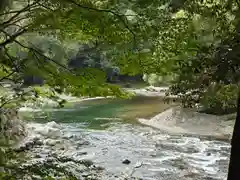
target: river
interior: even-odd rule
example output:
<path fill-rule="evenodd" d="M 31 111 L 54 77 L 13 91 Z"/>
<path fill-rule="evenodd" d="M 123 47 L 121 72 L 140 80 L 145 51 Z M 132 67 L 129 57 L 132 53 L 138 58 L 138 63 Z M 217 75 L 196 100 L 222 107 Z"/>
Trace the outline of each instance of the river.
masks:
<path fill-rule="evenodd" d="M 174 104 L 164 104 L 161 98 L 153 97 L 137 97 L 131 100 L 124 100 L 104 99 L 85 101 L 71 104 L 62 109 L 46 109 L 39 112 L 35 112 L 27 125 L 29 132 L 28 137 L 18 144 L 17 148 L 25 147 L 25 151 L 21 157 L 14 161 L 25 174 L 18 175 L 18 179 L 43 179 L 43 177 L 49 175 L 54 176 L 56 180 L 61 176 L 70 176 L 74 179 L 118 180 L 123 179 L 160 180 L 174 180 L 178 179 L 185 180 L 222 180 L 226 178 L 230 148 L 229 142 L 188 135 L 173 135 L 148 126 L 143 125 L 137 122 L 135 118 L 149 118 L 154 116 L 172 106 Z"/>

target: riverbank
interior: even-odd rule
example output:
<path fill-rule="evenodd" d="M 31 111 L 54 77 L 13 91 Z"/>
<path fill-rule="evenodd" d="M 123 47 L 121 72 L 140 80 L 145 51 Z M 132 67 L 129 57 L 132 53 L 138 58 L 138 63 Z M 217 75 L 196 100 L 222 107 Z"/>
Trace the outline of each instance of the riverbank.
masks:
<path fill-rule="evenodd" d="M 229 115 L 227 116 L 216 116 L 204 114 L 195 112 L 194 110 L 184 109 L 180 107 L 176 108 L 177 103 L 164 103 L 165 94 L 169 87 L 159 87 L 147 86 L 149 87 L 133 88 L 124 88 L 122 89 L 128 93 L 136 94 L 136 96 L 151 97 L 153 98 L 139 100 L 138 97 L 136 100 L 132 99 L 132 106 L 130 111 L 125 111 L 122 114 L 120 110 L 121 118 L 126 119 L 138 119 L 138 122 L 171 133 L 178 133 L 197 134 L 205 136 L 216 136 L 223 137 L 228 139 L 231 137 L 232 131 L 234 124 L 234 120 L 228 120 Z M 53 108 L 57 106 L 57 103 L 49 99 L 40 97 L 38 101 L 37 105 L 30 104 L 26 103 L 24 106 L 19 109 L 20 113 L 25 112 L 31 112 L 42 111 L 42 108 Z M 67 102 L 66 106 L 71 106 L 72 104 L 85 101 L 98 100 L 109 98 L 114 98 L 112 97 L 93 97 L 95 98 L 83 97 L 79 98 L 68 95 L 62 95 L 58 94 L 59 98 L 63 99 Z M 159 103 L 153 99 L 156 98 L 163 103 Z M 148 111 L 151 113 L 146 113 Z"/>
<path fill-rule="evenodd" d="M 200 113 L 194 111 L 190 109 L 186 109 L 179 107 L 172 107 L 167 110 L 149 119 L 145 119 L 139 118 L 138 121 L 143 124 L 149 126 L 156 128 L 160 130 L 165 131 L 172 134 L 184 134 L 196 136 L 208 136 L 216 139 L 228 141 L 231 139 L 232 134 L 235 121 L 232 119 L 228 119 L 233 117 L 232 115 L 218 116 Z"/>
<path fill-rule="evenodd" d="M 148 87 L 134 88 L 122 88 L 122 90 L 133 95 L 133 96 L 137 96 L 156 97 L 160 97 L 164 98 L 165 97 L 165 93 L 168 89 L 168 87 L 160 87 L 146 86 Z M 19 110 L 20 111 L 40 111 L 41 108 L 48 107 L 55 107 L 59 104 L 58 103 L 52 100 L 47 98 L 39 97 L 33 104 L 32 102 L 30 103 L 26 102 Z M 69 95 L 55 93 L 61 99 L 65 100 L 67 105 L 73 103 L 84 101 L 101 99 L 110 98 L 115 98 L 110 96 L 104 97 L 76 97 Z"/>
<path fill-rule="evenodd" d="M 142 88 L 123 88 L 124 91 L 135 94 L 136 96 L 143 97 L 150 97 L 146 99 L 142 98 L 134 98 L 130 101 L 131 107 L 129 110 L 119 111 L 118 114 L 118 118 L 129 119 L 135 119 L 139 122 L 144 125 L 150 126 L 169 133 L 176 134 L 184 134 L 204 136 L 211 136 L 219 139 L 228 140 L 230 139 L 232 134 L 233 128 L 235 121 L 235 115 L 216 116 L 197 112 L 194 110 L 181 108 L 180 106 L 175 107 L 180 104 L 174 102 L 168 103 L 164 103 L 165 93 L 168 89 L 168 87 L 157 87 L 149 86 Z M 59 95 L 59 97 L 66 100 L 69 104 L 87 101 L 98 100 L 103 100 L 107 98 L 113 98 L 111 97 L 98 97 L 92 98 L 84 97 L 80 98 L 64 95 Z M 32 111 L 33 109 L 24 107 L 19 110 L 21 111 Z M 37 109 L 40 111 L 42 109 Z"/>

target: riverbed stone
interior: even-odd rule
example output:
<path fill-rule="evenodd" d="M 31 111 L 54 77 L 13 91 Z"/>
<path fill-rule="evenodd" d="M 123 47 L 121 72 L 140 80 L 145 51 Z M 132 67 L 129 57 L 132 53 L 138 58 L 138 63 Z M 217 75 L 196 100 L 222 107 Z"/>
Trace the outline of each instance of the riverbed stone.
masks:
<path fill-rule="evenodd" d="M 81 146 L 88 145 L 90 144 L 90 142 L 83 140 L 79 140 L 77 143 L 77 148 L 81 148 Z"/>
<path fill-rule="evenodd" d="M 124 164 L 128 164 L 127 165 L 131 163 L 131 161 L 127 159 L 125 159 L 121 162 Z"/>
<path fill-rule="evenodd" d="M 43 157 L 39 154 L 36 154 L 35 157 L 36 158 L 40 158 Z"/>
<path fill-rule="evenodd" d="M 45 144 L 51 146 L 55 146 L 59 141 L 58 140 L 48 139 L 45 141 Z"/>
<path fill-rule="evenodd" d="M 45 125 L 48 127 L 59 129 L 62 127 L 54 121 L 50 121 L 52 122 L 49 122 Z"/>
<path fill-rule="evenodd" d="M 211 152 L 207 152 L 207 156 L 211 156 Z"/>

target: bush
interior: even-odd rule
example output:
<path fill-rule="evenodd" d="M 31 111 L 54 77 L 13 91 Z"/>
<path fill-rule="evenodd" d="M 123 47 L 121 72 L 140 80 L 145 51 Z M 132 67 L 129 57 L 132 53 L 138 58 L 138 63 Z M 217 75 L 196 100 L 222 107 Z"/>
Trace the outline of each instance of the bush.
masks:
<path fill-rule="evenodd" d="M 214 85 L 209 87 L 200 102 L 203 108 L 203 112 L 214 114 L 229 114 L 235 112 L 236 112 L 237 105 L 237 101 L 239 89 L 239 86 L 236 84 L 222 85 L 224 84 L 216 84 Z"/>
<path fill-rule="evenodd" d="M 152 73 L 153 74 L 144 74 L 143 76 L 143 80 L 149 84 L 149 85 L 154 86 L 159 86 L 170 83 L 173 79 L 173 76 L 160 76 L 156 74 Z"/>

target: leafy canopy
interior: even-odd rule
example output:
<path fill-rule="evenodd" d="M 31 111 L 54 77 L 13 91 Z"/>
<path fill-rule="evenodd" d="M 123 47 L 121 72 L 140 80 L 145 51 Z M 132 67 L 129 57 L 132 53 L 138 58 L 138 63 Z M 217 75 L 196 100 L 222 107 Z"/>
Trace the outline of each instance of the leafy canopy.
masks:
<path fill-rule="evenodd" d="M 140 2 L 118 1 L 98 1 L 76 0 L 34 0 L 30 1 L 24 0 L 19 1 L 13 0 L 11 1 L 1 1 L 0 27 L 0 39 L 1 59 L 0 63 L 1 69 L 1 77 L 0 81 L 11 81 L 15 84 L 21 84 L 23 76 L 37 76 L 43 78 L 48 86 L 60 92 L 70 93 L 77 96 L 87 95 L 94 96 L 99 95 L 101 96 L 114 95 L 121 97 L 125 95 L 120 91 L 118 87 L 106 83 L 104 79 L 104 74 L 100 69 L 86 68 L 71 69 L 67 66 L 68 52 L 66 45 L 69 42 L 83 42 L 95 44 L 97 48 L 100 44 L 111 64 L 122 65 L 122 70 L 128 73 L 138 73 L 141 69 L 138 60 L 149 54 L 152 44 L 148 42 L 155 31 L 148 31 L 152 28 L 147 23 L 147 10 L 140 6 L 147 6 Z M 145 48 L 149 49 L 146 51 L 141 51 Z M 34 90 L 35 95 L 39 92 Z M 17 87 L 18 91 L 22 88 Z M 4 104 L 4 99 L 1 103 Z"/>
<path fill-rule="evenodd" d="M 86 68 L 71 69 L 66 65 L 70 54 L 74 54 L 74 50 L 70 48 L 70 44 L 79 43 L 87 43 L 102 52 L 111 65 L 120 67 L 122 73 L 131 74 L 155 74 L 163 76 L 173 76 L 175 80 L 172 85 L 170 94 L 186 95 L 185 99 L 189 101 L 188 95 L 192 97 L 198 94 L 197 102 L 203 100 L 210 86 L 215 83 L 224 85 L 230 83 L 237 84 L 239 77 L 239 55 L 237 51 L 239 43 L 238 31 L 239 23 L 239 2 L 234 0 L 160 0 L 145 1 L 141 0 L 133 1 L 125 0 L 115 1 L 109 0 L 103 1 L 91 0 L 34 0 L 30 1 L 24 0 L 8 0 L 1 1 L 0 27 L 1 69 L 2 80 L 8 80 L 19 83 L 24 75 L 36 75 L 43 78 L 46 84 L 55 91 L 70 93 L 77 96 L 87 95 L 94 96 L 98 95 L 102 96 L 113 95 L 124 97 L 124 93 L 117 87 L 106 83 L 104 78 L 105 74 L 102 70 L 90 67 Z M 193 93 L 185 93 L 189 91 Z"/>

